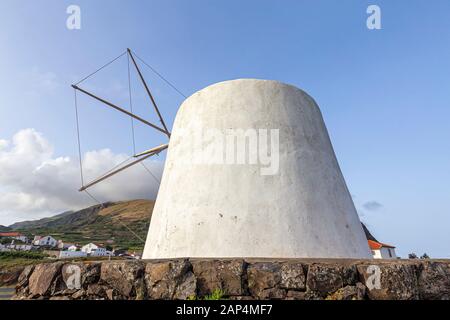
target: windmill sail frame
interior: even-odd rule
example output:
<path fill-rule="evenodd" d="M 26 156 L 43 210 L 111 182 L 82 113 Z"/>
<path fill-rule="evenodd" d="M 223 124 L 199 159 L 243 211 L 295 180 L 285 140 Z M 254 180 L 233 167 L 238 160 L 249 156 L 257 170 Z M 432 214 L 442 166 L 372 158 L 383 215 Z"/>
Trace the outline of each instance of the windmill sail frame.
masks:
<path fill-rule="evenodd" d="M 102 103 L 107 106 L 125 114 L 133 119 L 137 120 L 146 125 L 166 135 L 170 139 L 171 134 L 166 125 L 161 114 L 153 96 L 132 53 L 131 49 L 127 48 L 127 51 L 107 64 L 77 83 L 71 85 L 75 92 L 75 105 L 77 109 L 76 92 L 78 91 Z M 156 125 L 131 112 L 124 109 L 111 102 L 92 93 L 80 87 L 79 84 L 116 60 L 126 53 L 128 55 L 136 69 L 140 79 L 158 116 L 163 128 Z M 138 158 L 137 160 L 125 165 L 121 164 L 117 169 L 115 168 L 94 179 L 86 184 L 84 184 L 81 157 L 80 141 L 78 137 L 81 178 L 82 185 L 79 191 L 85 191 L 95 185 L 149 158 L 160 153 L 168 148 L 169 144 L 164 144 L 136 154 L 129 158 Z M 77 110 L 77 132 L 79 138 L 78 112 Z"/>

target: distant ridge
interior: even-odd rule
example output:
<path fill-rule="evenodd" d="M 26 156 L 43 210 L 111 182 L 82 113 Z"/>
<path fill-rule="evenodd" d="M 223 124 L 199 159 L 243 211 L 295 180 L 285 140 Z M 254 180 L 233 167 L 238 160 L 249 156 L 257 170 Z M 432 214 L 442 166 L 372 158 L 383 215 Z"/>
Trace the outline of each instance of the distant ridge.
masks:
<path fill-rule="evenodd" d="M 55 215 L 55 216 L 43 218 L 38 220 L 31 220 L 20 222 L 15 223 L 9 226 L 8 228 L 12 230 L 22 229 L 24 230 L 30 228 L 44 227 L 50 225 L 51 225 L 51 223 L 55 221 L 57 222 L 62 218 L 73 213 L 73 211 L 68 211 L 63 213 Z"/>
<path fill-rule="evenodd" d="M 0 232 L 6 232 L 11 231 L 11 228 L 1 225 L 0 226 Z"/>

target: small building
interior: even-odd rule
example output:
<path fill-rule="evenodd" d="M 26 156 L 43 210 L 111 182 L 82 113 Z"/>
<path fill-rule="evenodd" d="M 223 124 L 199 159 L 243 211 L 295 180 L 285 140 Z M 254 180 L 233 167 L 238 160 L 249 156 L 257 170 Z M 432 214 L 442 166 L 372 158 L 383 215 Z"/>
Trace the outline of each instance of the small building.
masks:
<path fill-rule="evenodd" d="M 39 243 L 39 241 L 42 237 L 43 236 L 35 235 L 32 241 L 33 246 L 34 245 L 38 245 Z"/>
<path fill-rule="evenodd" d="M 93 243 L 89 243 L 81 247 L 81 251 L 84 252 L 88 253 L 86 254 L 90 254 L 93 252 L 91 251 L 96 251 L 99 247 L 99 246 Z"/>
<path fill-rule="evenodd" d="M 89 256 L 105 256 L 112 255 L 112 253 L 111 252 L 106 250 L 107 249 L 97 244 L 91 243 L 89 243 L 82 247 L 81 250 L 82 252 L 86 252 Z"/>
<path fill-rule="evenodd" d="M 0 238 L 9 238 L 21 241 L 25 243 L 29 242 L 28 241 L 28 238 L 20 233 L 16 232 L 3 232 L 1 233 L 0 234 Z"/>
<path fill-rule="evenodd" d="M 73 258 L 86 257 L 87 255 L 87 253 L 86 252 L 78 251 L 60 251 L 59 254 L 59 258 L 62 259 Z"/>
<path fill-rule="evenodd" d="M 395 247 L 390 245 L 371 240 L 367 240 L 372 253 L 374 259 L 396 259 L 397 257 L 395 251 Z"/>
<path fill-rule="evenodd" d="M 13 244 L 15 245 L 10 245 L 10 249 L 18 251 L 31 251 L 33 248 L 34 247 L 30 244 Z"/>
<path fill-rule="evenodd" d="M 62 240 L 58 240 L 58 244 L 57 245 L 58 249 L 63 250 L 67 250 L 71 247 L 75 245 L 74 243 L 63 242 Z"/>
<path fill-rule="evenodd" d="M 49 235 L 44 237 L 39 236 L 35 236 L 34 241 L 33 239 L 33 244 L 37 246 L 43 246 L 52 247 L 56 247 L 58 243 L 57 240 L 52 237 L 52 236 Z"/>
<path fill-rule="evenodd" d="M 78 247 L 76 245 L 72 245 L 68 247 L 67 250 L 68 251 L 72 251 L 73 252 L 78 250 Z"/>

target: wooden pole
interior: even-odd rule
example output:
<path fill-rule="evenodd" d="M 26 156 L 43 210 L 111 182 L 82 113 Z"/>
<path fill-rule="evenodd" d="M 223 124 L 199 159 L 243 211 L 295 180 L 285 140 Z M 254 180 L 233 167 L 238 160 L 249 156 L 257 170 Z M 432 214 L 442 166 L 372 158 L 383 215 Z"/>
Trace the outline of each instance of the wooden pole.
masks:
<path fill-rule="evenodd" d="M 85 190 L 106 179 L 130 167 L 160 152 L 154 152 L 147 155 L 142 158 L 136 160 L 127 165 L 101 177 L 94 180 L 90 182 L 78 190 L 80 191 L 80 192 Z"/>
<path fill-rule="evenodd" d="M 73 88 L 109 106 L 121 112 L 126 114 L 131 117 L 155 129 L 168 135 L 171 134 L 164 129 L 163 129 L 132 113 L 124 109 L 117 106 L 112 103 L 93 94 L 81 88 L 76 85 L 72 85 Z"/>
<path fill-rule="evenodd" d="M 151 153 L 159 152 L 158 153 L 168 148 L 168 144 L 164 144 L 159 146 L 148 150 L 135 155 L 134 156 L 135 158 Z"/>
<path fill-rule="evenodd" d="M 168 130 L 159 110 L 155 101 L 149 89 L 141 72 L 134 58 L 130 49 L 128 48 L 127 50 L 137 71 L 139 76 L 152 103 L 157 113 L 161 123 L 165 130 L 169 138 L 170 138 L 170 133 Z"/>

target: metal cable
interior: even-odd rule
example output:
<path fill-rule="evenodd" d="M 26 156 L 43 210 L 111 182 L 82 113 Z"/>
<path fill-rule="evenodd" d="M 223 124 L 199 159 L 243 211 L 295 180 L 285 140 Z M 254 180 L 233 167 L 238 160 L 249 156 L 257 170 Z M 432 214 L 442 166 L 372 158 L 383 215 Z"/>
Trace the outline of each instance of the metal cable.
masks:
<path fill-rule="evenodd" d="M 130 112 L 133 113 L 132 94 L 131 85 L 131 81 L 130 62 L 130 57 L 127 50 L 128 71 L 128 82 L 129 96 Z M 133 145 L 133 154 L 136 154 L 135 132 L 134 129 L 134 119 L 131 117 L 130 116 L 131 122 L 132 139 Z"/>
<path fill-rule="evenodd" d="M 155 69 L 150 65 L 142 59 L 133 51 L 131 52 L 145 65 L 149 68 L 160 78 L 169 85 L 173 89 L 183 97 L 186 98 L 188 97 L 184 94 L 174 85 L 165 78 Z"/>
<path fill-rule="evenodd" d="M 103 208 L 105 208 L 104 204 L 102 203 L 90 193 L 86 190 L 83 191 L 90 197 L 90 198 L 96 202 Z"/>
<path fill-rule="evenodd" d="M 123 55 L 127 54 L 127 51 L 123 53 L 109 62 L 98 69 L 81 80 L 74 85 L 77 85 L 81 83 L 89 78 L 95 74 L 111 64 L 123 56 Z"/>
<path fill-rule="evenodd" d="M 132 156 L 122 161 L 106 172 L 102 174 L 102 175 L 97 178 L 98 179 L 99 179 L 107 175 L 125 163 L 134 158 L 134 156 Z"/>
<path fill-rule="evenodd" d="M 141 163 L 142 165 L 151 176 L 160 184 L 161 184 L 161 182 L 151 171 L 142 161 Z"/>
<path fill-rule="evenodd" d="M 129 231 L 137 238 L 144 243 L 145 243 L 145 240 L 141 237 L 125 224 L 118 218 L 116 216 L 116 220 L 122 225 Z M 100 205 L 102 209 L 104 209 L 106 208 L 103 203 L 102 203 L 96 198 L 86 190 L 83 191 L 92 199 Z"/>
<path fill-rule="evenodd" d="M 78 110 L 77 95 L 77 91 L 78 90 L 74 89 L 74 102 L 75 108 L 76 124 L 77 138 L 78 148 L 78 152 L 80 171 L 81 185 L 83 188 L 84 184 L 83 171 L 82 160 L 81 145 L 80 138 L 79 119 Z"/>

